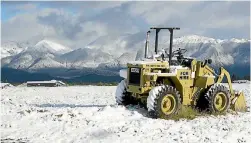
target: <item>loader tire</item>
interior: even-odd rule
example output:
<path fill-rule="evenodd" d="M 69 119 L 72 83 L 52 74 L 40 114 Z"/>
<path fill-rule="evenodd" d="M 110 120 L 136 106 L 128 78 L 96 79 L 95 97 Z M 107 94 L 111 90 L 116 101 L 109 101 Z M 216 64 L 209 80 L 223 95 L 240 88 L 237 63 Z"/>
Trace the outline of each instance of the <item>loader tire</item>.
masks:
<path fill-rule="evenodd" d="M 160 86 L 158 86 L 152 89 L 149 93 L 149 95 L 147 99 L 147 107 L 150 117 L 155 118 L 169 119 L 169 118 L 178 113 L 181 107 L 181 100 L 179 92 L 172 86 L 164 85 Z"/>
<path fill-rule="evenodd" d="M 208 104 L 207 107 L 209 108 L 207 108 L 210 113 L 225 113 L 230 107 L 230 92 L 227 87 L 221 84 L 213 84 L 208 90 L 205 95 L 205 99 L 206 99 Z"/>
<path fill-rule="evenodd" d="M 208 103 L 209 103 L 205 96 L 205 95 L 207 91 L 208 90 L 204 90 L 199 93 L 198 94 L 195 100 L 196 100 L 195 105 L 193 108 L 195 110 L 201 112 L 206 111 L 208 108 Z"/>
<path fill-rule="evenodd" d="M 126 79 L 122 80 L 118 85 L 116 90 L 116 94 L 115 96 L 116 102 L 118 105 L 122 105 L 127 106 L 125 105 L 133 104 L 133 105 L 137 104 L 137 102 L 135 98 L 131 96 L 131 93 L 126 91 Z"/>

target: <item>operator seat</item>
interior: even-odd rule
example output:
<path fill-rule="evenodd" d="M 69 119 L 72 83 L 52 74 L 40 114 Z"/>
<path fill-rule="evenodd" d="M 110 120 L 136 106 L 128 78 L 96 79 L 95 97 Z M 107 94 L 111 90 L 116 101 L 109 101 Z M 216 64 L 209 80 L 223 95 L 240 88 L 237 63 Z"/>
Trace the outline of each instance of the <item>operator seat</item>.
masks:
<path fill-rule="evenodd" d="M 193 59 L 187 58 L 185 58 L 183 59 L 181 64 L 187 67 L 191 68 L 191 66 Z"/>

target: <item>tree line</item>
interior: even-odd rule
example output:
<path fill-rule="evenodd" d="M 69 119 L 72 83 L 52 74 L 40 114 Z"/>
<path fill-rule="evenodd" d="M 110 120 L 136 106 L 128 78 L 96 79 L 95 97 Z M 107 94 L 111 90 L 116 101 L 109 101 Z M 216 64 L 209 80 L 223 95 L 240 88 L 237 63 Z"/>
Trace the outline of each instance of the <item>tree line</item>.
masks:
<path fill-rule="evenodd" d="M 250 75 L 248 75 L 242 76 L 242 77 L 235 74 L 232 74 L 231 79 L 232 81 L 239 80 L 249 80 L 250 82 Z"/>

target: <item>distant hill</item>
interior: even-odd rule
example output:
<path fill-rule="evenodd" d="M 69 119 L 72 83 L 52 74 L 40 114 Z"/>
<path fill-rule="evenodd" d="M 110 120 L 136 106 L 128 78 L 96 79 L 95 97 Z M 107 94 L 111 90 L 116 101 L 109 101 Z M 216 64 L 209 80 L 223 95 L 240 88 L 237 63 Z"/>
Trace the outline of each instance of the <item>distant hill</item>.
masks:
<path fill-rule="evenodd" d="M 1 68 L 1 82 L 16 83 L 20 83 L 25 82 L 31 80 L 39 80 L 37 81 L 44 80 L 50 80 L 54 79 L 54 78 L 47 74 L 39 73 L 30 73 L 26 71 L 16 69 L 8 68 Z"/>
<path fill-rule="evenodd" d="M 59 80 L 63 81 L 67 83 L 97 83 L 101 82 L 108 83 L 115 82 L 119 82 L 122 78 L 117 75 L 113 76 L 107 76 L 95 74 L 91 74 L 79 75 L 78 77 L 74 77 L 65 79 L 65 78 L 54 77 L 44 73 L 30 73 L 26 71 L 16 69 L 8 68 L 1 68 L 1 82 L 16 83 L 22 83 L 28 81 L 34 81 L 51 80 L 56 79 L 54 80 Z"/>

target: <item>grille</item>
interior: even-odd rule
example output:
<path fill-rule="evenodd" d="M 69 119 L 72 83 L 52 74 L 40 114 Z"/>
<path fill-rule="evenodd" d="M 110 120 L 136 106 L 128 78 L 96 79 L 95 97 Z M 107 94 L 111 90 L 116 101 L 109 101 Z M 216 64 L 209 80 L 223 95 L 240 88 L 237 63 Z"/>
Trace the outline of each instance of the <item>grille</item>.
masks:
<path fill-rule="evenodd" d="M 130 84 L 136 85 L 140 85 L 140 81 L 141 69 L 139 68 L 130 68 L 129 83 Z"/>

